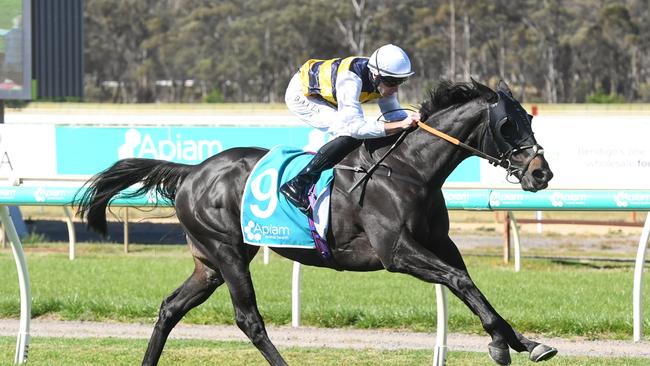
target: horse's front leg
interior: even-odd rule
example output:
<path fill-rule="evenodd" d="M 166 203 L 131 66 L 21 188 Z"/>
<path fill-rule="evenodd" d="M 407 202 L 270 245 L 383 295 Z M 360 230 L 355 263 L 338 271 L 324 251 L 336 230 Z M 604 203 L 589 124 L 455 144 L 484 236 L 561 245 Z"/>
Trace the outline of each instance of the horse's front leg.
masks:
<path fill-rule="evenodd" d="M 472 312 L 478 316 L 486 332 L 491 336 L 492 340 L 489 346 L 490 357 L 499 364 L 506 365 L 510 363 L 509 346 L 518 352 L 528 351 L 531 359 L 536 362 L 551 358 L 558 350 L 529 340 L 517 332 L 500 316 L 481 292 L 470 277 L 454 244 L 448 237 L 443 238 L 433 246 L 445 250 L 436 250 L 442 254 L 438 255 L 416 242 L 405 228 L 393 246 L 387 250 L 380 250 L 380 257 L 387 270 L 397 272 L 410 274 L 426 282 L 443 284 L 465 303 Z"/>

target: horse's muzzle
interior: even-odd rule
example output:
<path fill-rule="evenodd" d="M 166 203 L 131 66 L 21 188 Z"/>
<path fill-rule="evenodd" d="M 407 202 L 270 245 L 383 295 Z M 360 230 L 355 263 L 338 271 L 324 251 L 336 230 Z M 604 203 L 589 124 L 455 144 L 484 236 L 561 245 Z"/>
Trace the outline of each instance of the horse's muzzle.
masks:
<path fill-rule="evenodd" d="M 553 178 L 553 174 L 548 165 L 545 159 L 542 155 L 538 155 L 532 160 L 522 178 L 521 179 L 521 187 L 526 191 L 534 192 L 548 188 L 548 182 Z"/>

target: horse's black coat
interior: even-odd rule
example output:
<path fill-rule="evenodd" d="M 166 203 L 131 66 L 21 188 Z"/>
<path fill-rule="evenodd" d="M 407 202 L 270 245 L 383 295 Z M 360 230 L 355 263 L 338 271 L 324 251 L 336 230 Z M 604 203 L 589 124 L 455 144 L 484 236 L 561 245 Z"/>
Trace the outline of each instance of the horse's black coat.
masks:
<path fill-rule="evenodd" d="M 358 204 L 361 190 L 357 189 L 348 195 L 346 191 L 361 175 L 350 171 L 336 170 L 332 199 L 329 239 L 335 264 L 323 262 L 315 250 L 274 248 L 281 255 L 304 264 L 353 271 L 385 270 L 410 274 L 424 281 L 445 285 L 478 316 L 485 330 L 491 335 L 490 354 L 499 364 L 509 364 L 508 348 L 530 352 L 534 362 L 552 357 L 556 350 L 527 339 L 516 331 L 495 311 L 470 278 L 458 249 L 448 235 L 449 227 L 448 215 L 441 189 L 443 182 L 459 163 L 469 156 L 467 152 L 420 129 L 410 131 L 404 142 L 383 162 L 399 175 L 410 177 L 410 182 L 379 175 L 372 176 L 366 187 L 363 207 Z M 244 244 L 240 227 L 240 202 L 247 175 L 267 150 L 254 148 L 234 148 L 218 154 L 196 166 L 144 159 L 124 159 L 93 178 L 79 204 L 81 215 L 86 217 L 89 227 L 104 233 L 106 229 L 105 211 L 109 200 L 123 189 L 139 182 L 143 185 L 138 194 L 151 189 L 175 202 L 177 216 L 187 235 L 188 244 L 195 260 L 195 272 L 163 302 L 142 364 L 157 364 L 169 332 L 187 312 L 207 299 L 224 281 L 229 289 L 235 311 L 236 323 L 272 365 L 286 365 L 285 361 L 269 339 L 257 307 L 253 285 L 249 271 L 249 263 L 259 248 Z M 499 98 L 494 91 L 476 82 L 455 84 L 444 81 L 421 107 L 422 121 L 475 147 L 493 144 L 486 133 L 489 106 Z M 544 158 L 526 149 L 512 154 L 512 164 L 527 170 L 520 176 L 522 188 L 533 191 L 545 188 L 552 175 Z M 367 141 L 341 162 L 350 166 L 369 166 L 389 148 L 395 137 Z M 535 144 L 534 136 L 509 136 L 522 144 Z"/>

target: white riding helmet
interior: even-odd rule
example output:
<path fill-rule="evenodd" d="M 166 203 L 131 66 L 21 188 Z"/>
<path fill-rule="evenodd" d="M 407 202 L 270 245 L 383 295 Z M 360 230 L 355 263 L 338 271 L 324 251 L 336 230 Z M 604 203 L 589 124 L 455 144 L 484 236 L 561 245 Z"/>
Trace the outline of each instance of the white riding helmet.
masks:
<path fill-rule="evenodd" d="M 414 74 L 412 70 L 410 60 L 407 54 L 399 47 L 392 44 L 388 44 L 383 46 L 382 46 L 372 53 L 369 59 L 368 64 L 369 69 L 375 74 L 381 77 L 385 77 L 401 79 L 405 79 Z"/>

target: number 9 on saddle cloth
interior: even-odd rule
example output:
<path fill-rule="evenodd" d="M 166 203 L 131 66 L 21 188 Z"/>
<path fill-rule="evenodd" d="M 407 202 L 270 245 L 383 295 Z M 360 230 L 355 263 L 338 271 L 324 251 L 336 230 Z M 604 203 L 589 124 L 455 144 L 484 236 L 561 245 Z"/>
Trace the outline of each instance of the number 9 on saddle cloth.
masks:
<path fill-rule="evenodd" d="M 280 193 L 279 187 L 292 178 L 312 160 L 313 154 L 294 147 L 279 145 L 270 150 L 265 156 L 260 159 L 249 176 L 246 183 L 241 205 L 241 221 L 243 238 L 246 243 L 259 246 L 310 248 L 318 247 L 317 239 L 324 238 L 327 230 L 329 207 L 329 193 L 330 185 L 333 180 L 333 169 L 324 170 L 313 189 L 313 215 L 306 216 Z"/>

